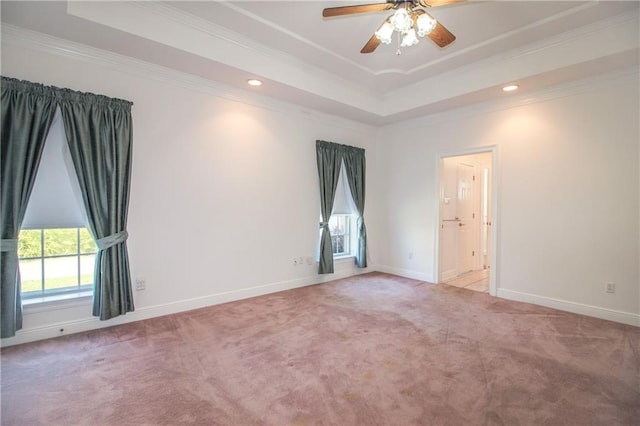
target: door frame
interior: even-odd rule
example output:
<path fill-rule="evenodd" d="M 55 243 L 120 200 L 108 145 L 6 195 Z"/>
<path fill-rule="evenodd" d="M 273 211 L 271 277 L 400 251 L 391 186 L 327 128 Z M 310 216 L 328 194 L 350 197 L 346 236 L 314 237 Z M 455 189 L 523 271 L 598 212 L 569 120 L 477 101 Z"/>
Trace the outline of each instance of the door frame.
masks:
<path fill-rule="evenodd" d="M 489 294 L 496 297 L 499 280 L 497 265 L 499 248 L 498 243 L 499 214 L 498 203 L 499 198 L 498 189 L 499 184 L 498 173 L 498 149 L 497 145 L 492 145 L 472 149 L 448 152 L 443 152 L 436 155 L 436 176 L 435 180 L 436 184 L 435 192 L 437 195 L 435 202 L 435 231 L 434 262 L 434 277 L 437 283 L 441 282 L 440 251 L 440 226 L 443 215 L 441 205 L 442 194 L 441 177 L 444 158 L 485 153 L 491 153 L 491 218 L 490 239 L 491 243 L 490 260 L 490 281 Z"/>

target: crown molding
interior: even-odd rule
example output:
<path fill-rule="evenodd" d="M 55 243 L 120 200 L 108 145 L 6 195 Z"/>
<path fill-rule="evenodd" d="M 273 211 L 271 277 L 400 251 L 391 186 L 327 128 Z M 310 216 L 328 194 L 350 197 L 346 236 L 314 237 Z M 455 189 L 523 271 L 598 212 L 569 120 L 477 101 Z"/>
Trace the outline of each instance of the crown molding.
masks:
<path fill-rule="evenodd" d="M 414 83 L 387 93 L 386 102 L 387 108 L 385 116 L 392 116 L 403 111 L 410 111 L 478 92 L 491 89 L 509 82 L 521 81 L 538 76 L 557 74 L 581 66 L 595 74 L 594 64 L 603 65 L 602 60 L 625 54 L 629 58 L 636 57 L 640 41 L 638 37 L 638 17 L 636 13 L 627 13 L 568 33 L 561 37 L 526 46 L 518 51 L 509 51 Z M 627 60 L 620 68 L 631 66 L 631 61 Z M 605 66 L 602 72 L 607 72 L 613 69 Z M 581 78 L 579 73 L 574 79 Z"/>
<path fill-rule="evenodd" d="M 221 2 L 220 4 L 234 11 L 280 32 L 303 43 L 312 48 L 319 51 L 339 59 L 344 62 L 363 71 L 367 72 L 373 75 L 378 74 L 372 69 L 356 62 L 336 53 L 332 50 L 326 48 L 306 38 L 295 32 L 289 30 L 271 21 L 261 17 L 240 7 L 233 3 L 229 2 Z M 263 48 L 267 48 L 265 45 Z"/>
<path fill-rule="evenodd" d="M 441 56 L 436 59 L 405 71 L 397 68 L 389 68 L 377 70 L 362 65 L 316 43 L 267 19 L 259 16 L 231 2 L 221 2 L 220 4 L 244 16 L 254 20 L 303 43 L 309 47 L 336 58 L 373 76 L 389 74 L 396 74 L 409 76 L 439 64 L 498 42 L 512 38 L 527 31 L 533 30 L 547 24 L 552 23 L 597 6 L 598 2 L 591 2 L 579 5 L 502 34 L 453 52 Z M 164 8 L 165 13 L 171 13 L 173 18 L 178 20 L 181 24 L 198 28 L 208 27 L 214 31 L 210 35 L 239 40 L 246 46 L 260 53 L 267 50 L 271 56 L 276 55 L 290 57 L 282 52 L 251 41 L 242 35 L 200 19 L 190 14 L 168 5 L 157 5 L 158 9 Z M 549 47 L 553 47 L 564 40 L 578 37 L 585 32 L 579 29 L 575 31 L 570 31 L 556 40 L 552 38 L 544 41 L 536 48 L 540 50 Z M 521 55 L 517 51 L 514 55 Z M 590 32 L 595 30 L 586 30 Z"/>
<path fill-rule="evenodd" d="M 467 47 L 443 56 L 439 58 L 409 70 L 406 74 L 409 75 L 423 70 L 440 63 L 448 61 L 454 58 L 503 40 L 507 40 L 525 32 L 564 18 L 587 9 L 591 8 L 598 3 L 587 3 L 569 9 L 547 17 L 524 26 L 504 33 L 498 36 L 479 42 Z M 546 40 L 542 42 L 544 44 Z"/>
<path fill-rule="evenodd" d="M 636 23 L 636 27 L 638 26 L 639 18 L 637 11 L 628 11 L 628 12 L 583 26 L 543 40 L 543 41 L 530 44 L 521 48 L 512 50 L 508 56 L 511 58 L 517 58 L 531 55 L 563 45 L 571 43 L 604 32 L 608 32 L 615 28 L 623 26 L 632 23 Z"/>
<path fill-rule="evenodd" d="M 2 23 L 2 45 L 13 44 L 47 53 L 92 63 L 121 72 L 155 80 L 201 93 L 206 93 L 220 98 L 286 114 L 295 113 L 320 122 L 347 128 L 357 128 L 361 125 L 374 128 L 413 120 L 418 114 L 411 115 L 411 111 L 417 111 L 439 100 L 421 97 L 422 104 L 416 104 L 405 110 L 376 111 L 367 106 L 354 109 L 368 116 L 367 119 L 347 119 L 351 115 L 341 113 L 340 107 L 345 105 L 326 96 L 325 99 L 334 103 L 337 108 L 322 106 L 318 109 L 301 103 L 292 102 L 234 87 L 181 71 L 100 49 L 36 32 L 9 24 Z M 447 74 L 451 79 L 446 82 L 427 79 L 425 83 L 437 86 L 455 87 L 452 83 L 466 81 L 480 65 L 488 70 L 497 71 L 497 66 L 514 68 L 518 61 L 535 61 L 536 53 L 549 51 L 554 46 L 571 46 L 571 41 L 589 42 L 585 38 L 598 39 L 601 32 L 611 38 L 616 34 L 628 43 L 628 35 L 630 30 L 638 28 L 638 13 L 626 13 L 609 19 L 565 33 L 560 36 L 535 44 L 530 45 L 518 51 L 512 51 L 473 64 L 473 69 L 466 67 L 459 68 Z M 172 7 L 153 7 L 154 13 L 168 13 L 173 16 L 174 11 Z M 404 93 L 390 92 L 385 102 L 399 95 L 403 98 Z M 454 106 L 453 111 L 464 111 L 475 106 Z M 420 116 L 429 115 L 437 118 L 441 113 L 428 111 Z M 148 10 L 144 4 L 135 4 L 138 10 Z M 412 93 L 423 89 L 416 86 L 409 89 Z M 610 49 L 603 41 L 598 49 Z M 513 59 L 517 62 L 505 65 L 504 61 Z M 235 37 L 230 33 L 223 33 L 221 37 Z M 450 90 L 445 94 L 450 97 L 457 95 Z M 208 27 L 212 25 L 207 21 L 203 21 Z M 401 117 L 405 112 L 409 113 L 405 118 Z M 486 101 L 476 105 L 487 105 Z M 244 46 L 243 39 L 238 46 Z M 635 40 L 636 50 L 639 42 Z"/>
<path fill-rule="evenodd" d="M 9 45 L 92 64 L 97 66 L 170 85 L 202 94 L 202 93 L 232 102 L 235 102 L 279 113 L 290 117 L 293 114 L 325 124 L 346 129 L 354 129 L 375 128 L 369 124 L 322 112 L 314 109 L 245 90 L 238 89 L 231 86 L 159 65 L 41 33 L 29 30 L 3 22 L 1 29 L 1 36 L 2 46 Z"/>
<path fill-rule="evenodd" d="M 68 2 L 67 7 L 67 14 L 165 45 L 198 57 L 238 69 L 310 94 L 331 100 L 347 106 L 376 114 L 381 111 L 381 100 L 375 93 L 361 85 L 296 58 L 290 54 L 266 47 L 232 31 L 223 29 L 208 21 L 159 2 Z"/>
<path fill-rule="evenodd" d="M 397 126 L 427 126 L 450 121 L 458 123 L 461 118 L 468 118 L 546 102 L 601 90 L 603 85 L 626 82 L 640 84 L 640 64 L 636 66 L 617 70 L 602 74 L 559 84 L 548 88 L 538 90 L 532 93 L 512 96 L 508 98 L 496 99 L 456 108 L 437 113 L 395 122 L 383 126 L 391 128 Z"/>

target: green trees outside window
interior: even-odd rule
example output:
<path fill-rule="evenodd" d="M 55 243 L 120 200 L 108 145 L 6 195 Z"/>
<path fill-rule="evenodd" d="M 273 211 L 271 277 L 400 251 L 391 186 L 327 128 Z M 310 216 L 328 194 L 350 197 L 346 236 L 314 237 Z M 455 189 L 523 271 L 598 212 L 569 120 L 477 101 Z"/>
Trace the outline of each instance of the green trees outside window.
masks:
<path fill-rule="evenodd" d="M 22 294 L 26 297 L 31 297 L 54 293 L 90 289 L 94 280 L 93 271 L 97 249 L 94 240 L 86 228 L 65 228 L 61 229 L 39 229 L 21 230 L 18 240 L 18 254 L 20 261 L 20 269 L 22 280 Z"/>

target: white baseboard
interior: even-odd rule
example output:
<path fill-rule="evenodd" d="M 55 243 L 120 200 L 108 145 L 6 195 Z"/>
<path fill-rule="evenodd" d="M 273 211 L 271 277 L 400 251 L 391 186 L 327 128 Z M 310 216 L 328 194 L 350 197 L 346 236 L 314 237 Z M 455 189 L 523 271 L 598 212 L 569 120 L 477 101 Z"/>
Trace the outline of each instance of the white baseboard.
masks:
<path fill-rule="evenodd" d="M 433 279 L 433 275 L 411 270 L 397 268 L 385 265 L 379 265 L 377 269 L 378 271 L 391 274 L 422 281 L 430 283 L 435 283 L 435 280 Z"/>
<path fill-rule="evenodd" d="M 300 288 L 374 271 L 378 268 L 369 267 L 362 269 L 351 269 L 343 271 L 337 271 L 333 274 L 315 275 L 297 279 L 255 286 L 238 290 L 223 292 L 205 296 L 157 305 L 138 308 L 133 312 L 105 321 L 101 321 L 97 318 L 91 316 L 70 321 L 59 322 L 36 327 L 19 330 L 14 337 L 1 339 L 0 347 L 5 347 L 71 334 L 109 327 L 181 312 L 249 298 L 291 289 Z"/>
<path fill-rule="evenodd" d="M 291 280 L 256 286 L 238 290 L 218 293 L 206 296 L 140 308 L 133 312 L 107 321 L 101 321 L 94 317 L 88 317 L 19 330 L 14 337 L 2 339 L 0 346 L 5 347 L 71 334 L 119 325 L 152 318 L 191 310 L 263 295 L 322 283 L 374 271 L 378 271 L 431 283 L 433 279 L 432 275 L 410 270 L 396 268 L 384 265 L 366 267 L 362 270 L 352 269 L 325 275 L 317 275 Z M 640 326 L 640 315 L 631 313 L 541 296 L 505 289 L 498 289 L 497 296 L 506 299 L 534 304 L 635 326 Z"/>
<path fill-rule="evenodd" d="M 498 288 L 497 296 L 506 299 L 534 304 L 574 313 L 598 318 L 640 327 L 640 314 L 633 313 L 615 310 L 563 300 L 505 289 Z"/>

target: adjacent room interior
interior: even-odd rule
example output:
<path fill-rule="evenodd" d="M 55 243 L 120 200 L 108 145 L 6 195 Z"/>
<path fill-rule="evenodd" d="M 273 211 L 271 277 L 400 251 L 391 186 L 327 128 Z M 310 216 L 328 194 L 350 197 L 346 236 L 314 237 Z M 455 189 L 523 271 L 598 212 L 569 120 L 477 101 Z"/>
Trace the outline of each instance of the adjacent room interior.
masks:
<path fill-rule="evenodd" d="M 633 1 L 210 1 L 1 1 L 2 144 L 2 424 L 634 424 L 640 414 L 640 3 Z M 30 168 L 16 162 L 15 135 L 28 139 L 26 128 L 40 136 Z M 23 121 L 47 98 L 41 133 Z"/>

